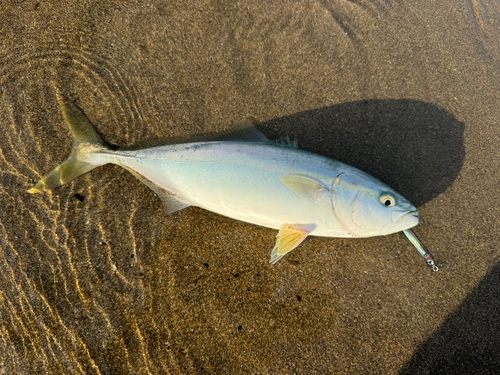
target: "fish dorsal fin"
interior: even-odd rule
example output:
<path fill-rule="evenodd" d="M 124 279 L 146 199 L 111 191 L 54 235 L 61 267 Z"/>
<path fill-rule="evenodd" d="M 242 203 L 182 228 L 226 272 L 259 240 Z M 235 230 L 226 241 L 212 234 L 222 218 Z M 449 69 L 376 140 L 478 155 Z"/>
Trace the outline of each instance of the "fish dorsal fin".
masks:
<path fill-rule="evenodd" d="M 321 195 L 329 192 L 329 189 L 322 184 L 317 180 L 312 177 L 300 175 L 285 175 L 280 178 L 281 180 L 286 186 L 299 195 L 317 201 Z"/>
<path fill-rule="evenodd" d="M 164 210 L 167 214 L 170 214 L 188 207 L 190 206 L 189 204 L 184 202 L 180 199 L 170 194 L 166 191 L 160 188 L 148 179 L 130 168 L 124 167 L 126 169 L 152 190 L 153 190 L 160 199 L 162 203 Z"/>
<path fill-rule="evenodd" d="M 271 258 L 270 263 L 275 264 L 279 260 L 285 255 L 301 244 L 304 240 L 317 226 L 313 224 L 307 225 L 296 224 L 292 225 L 285 224 L 280 227 L 277 237 L 275 245 L 271 253 Z"/>
<path fill-rule="evenodd" d="M 229 129 L 218 133 L 215 136 L 215 140 L 224 141 L 236 141 L 259 142 L 269 142 L 269 139 L 255 127 L 255 124 L 250 119 L 246 118 L 235 125 L 235 127 Z"/>
<path fill-rule="evenodd" d="M 292 140 L 287 134 L 287 136 L 276 140 L 275 143 L 281 146 L 287 147 L 298 148 L 298 142 L 297 138 L 295 138 Z"/>
<path fill-rule="evenodd" d="M 270 142 L 268 138 L 255 127 L 253 122 L 247 118 L 238 123 L 235 127 L 213 134 L 215 133 L 204 135 L 195 135 L 187 137 L 176 137 L 167 139 L 163 138 L 154 140 L 141 141 L 128 145 L 119 147 L 119 150 L 136 150 L 167 145 L 198 142 L 221 141 L 258 142 Z"/>

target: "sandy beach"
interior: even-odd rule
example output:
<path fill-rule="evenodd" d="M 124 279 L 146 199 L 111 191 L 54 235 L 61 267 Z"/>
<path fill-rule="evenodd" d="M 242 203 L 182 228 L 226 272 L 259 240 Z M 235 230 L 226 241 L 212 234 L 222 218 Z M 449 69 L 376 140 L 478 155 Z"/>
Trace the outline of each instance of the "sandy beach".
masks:
<path fill-rule="evenodd" d="M 500 365 L 500 129 L 500 3 L 489 0 L 425 1 L 384 0 L 254 1 L 151 1 L 147 2 L 35 0 L 0 4 L 0 367 L 1 374 L 496 374 Z M 120 146 L 142 141 L 215 133 L 230 128 L 247 116 L 259 120 L 257 128 L 270 138 L 296 137 L 300 148 L 336 159 L 364 170 L 397 190 L 419 208 L 420 224 L 413 229 L 433 255 L 441 270 L 434 273 L 402 233 L 364 239 L 310 238 L 274 266 L 268 263 L 277 231 L 237 221 L 194 207 L 166 216 L 156 195 L 127 171 L 114 165 L 105 165 L 49 193 L 33 195 L 26 193 L 39 178 L 67 158 L 73 144 L 57 103 L 57 91 L 76 102 L 108 143 Z"/>

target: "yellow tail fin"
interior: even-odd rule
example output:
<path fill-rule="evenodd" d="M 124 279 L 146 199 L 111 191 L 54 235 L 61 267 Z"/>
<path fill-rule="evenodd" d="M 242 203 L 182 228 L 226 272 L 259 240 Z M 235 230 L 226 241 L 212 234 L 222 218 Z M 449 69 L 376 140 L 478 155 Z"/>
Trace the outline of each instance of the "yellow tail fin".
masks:
<path fill-rule="evenodd" d="M 106 164 L 102 159 L 90 161 L 90 156 L 98 151 L 105 152 L 110 151 L 108 147 L 96 132 L 91 122 L 79 108 L 70 100 L 57 93 L 57 98 L 65 121 L 74 139 L 73 149 L 69 157 L 64 162 L 42 177 L 34 187 L 27 191 L 32 194 L 37 193 L 41 193 L 59 186 L 101 165 Z"/>

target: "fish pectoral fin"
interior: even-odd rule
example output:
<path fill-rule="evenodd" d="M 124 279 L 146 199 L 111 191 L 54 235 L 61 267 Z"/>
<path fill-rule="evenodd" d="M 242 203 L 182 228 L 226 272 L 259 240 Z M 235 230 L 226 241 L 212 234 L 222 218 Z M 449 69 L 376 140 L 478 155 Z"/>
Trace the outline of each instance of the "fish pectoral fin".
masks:
<path fill-rule="evenodd" d="M 130 168 L 122 166 L 130 172 L 137 178 L 155 192 L 160 199 L 162 203 L 164 210 L 167 214 L 170 214 L 188 207 L 191 205 L 184 202 L 180 199 L 170 194 L 166 191 L 155 184 L 151 181 L 134 170 Z"/>
<path fill-rule="evenodd" d="M 299 195 L 317 201 L 321 195 L 329 192 L 330 190 L 318 181 L 312 177 L 305 176 L 299 175 L 285 175 L 280 178 L 281 180 L 286 186 Z"/>
<path fill-rule="evenodd" d="M 271 253 L 271 258 L 270 263 L 275 264 L 279 260 L 285 255 L 294 249 L 301 244 L 304 240 L 316 227 L 316 225 L 293 225 L 283 224 L 279 230 L 276 241 L 275 245 Z"/>

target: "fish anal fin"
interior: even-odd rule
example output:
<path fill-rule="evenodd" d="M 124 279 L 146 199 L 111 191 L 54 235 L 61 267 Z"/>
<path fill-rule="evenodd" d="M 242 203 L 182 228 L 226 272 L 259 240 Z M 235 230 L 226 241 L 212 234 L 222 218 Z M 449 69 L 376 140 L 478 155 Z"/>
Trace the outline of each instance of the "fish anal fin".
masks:
<path fill-rule="evenodd" d="M 166 192 L 160 191 L 155 191 L 155 192 L 160 198 L 162 202 L 164 210 L 167 214 L 171 214 L 175 212 L 183 209 L 189 207 L 189 204 L 184 203 L 184 202 L 177 198 L 171 195 Z"/>
<path fill-rule="evenodd" d="M 160 199 L 162 203 L 164 210 L 167 214 L 170 214 L 183 209 L 189 207 L 190 205 L 179 198 L 171 194 L 167 191 L 159 187 L 151 181 L 134 170 L 129 168 L 122 166 L 130 172 L 137 178 L 155 192 Z"/>
<path fill-rule="evenodd" d="M 298 224 L 293 225 L 285 224 L 280 227 L 277 237 L 275 245 L 271 253 L 271 258 L 270 263 L 275 264 L 279 260 L 285 255 L 294 249 L 301 244 L 304 240 L 317 226 L 313 224 L 306 225 Z"/>
<path fill-rule="evenodd" d="M 285 175 L 280 178 L 281 180 L 286 186 L 299 195 L 317 201 L 321 195 L 329 192 L 329 189 L 312 177 L 299 175 Z"/>

